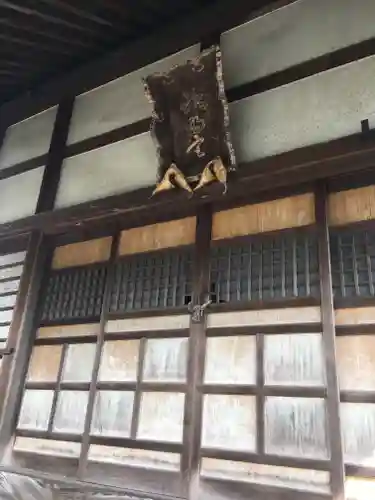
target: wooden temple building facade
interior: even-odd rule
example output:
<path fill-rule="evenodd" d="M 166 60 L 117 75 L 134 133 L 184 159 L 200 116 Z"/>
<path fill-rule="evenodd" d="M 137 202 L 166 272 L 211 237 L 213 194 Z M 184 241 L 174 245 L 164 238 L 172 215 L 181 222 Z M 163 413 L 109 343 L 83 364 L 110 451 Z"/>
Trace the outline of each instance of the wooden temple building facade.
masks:
<path fill-rule="evenodd" d="M 140 491 L 149 498 L 358 500 L 374 498 L 375 454 L 375 134 L 371 129 L 375 114 L 375 2 L 368 0 L 303 0 L 272 3 L 260 0 L 251 2 L 208 1 L 174 20 L 110 53 L 8 99 L 5 69 L 0 73 L 0 169 L 0 419 L 2 466 L 36 474 L 47 473 Z M 151 108 L 145 97 L 142 78 L 192 58 L 214 43 L 220 43 L 237 171 L 229 178 L 227 193 L 215 184 L 190 197 L 178 189 L 152 197 L 157 170 L 157 154 L 149 133 Z M 80 4 L 51 0 L 50 9 L 69 6 L 49 35 L 57 37 L 80 11 Z M 96 17 L 87 8 L 84 28 L 94 27 Z M 6 46 L 0 48 L 0 61 L 6 61 Z"/>

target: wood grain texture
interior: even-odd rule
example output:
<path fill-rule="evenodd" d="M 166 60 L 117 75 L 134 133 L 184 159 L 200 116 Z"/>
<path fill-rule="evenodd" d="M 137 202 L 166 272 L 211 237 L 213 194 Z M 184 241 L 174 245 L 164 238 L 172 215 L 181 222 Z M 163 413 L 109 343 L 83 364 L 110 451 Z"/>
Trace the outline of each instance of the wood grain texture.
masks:
<path fill-rule="evenodd" d="M 335 312 L 335 321 L 336 325 L 352 325 L 371 324 L 375 324 L 375 307 L 363 307 L 359 308 L 353 308 L 337 309 Z"/>
<path fill-rule="evenodd" d="M 47 327 L 42 327 L 38 329 L 37 334 L 37 339 L 55 338 L 76 337 L 86 336 L 97 335 L 99 331 L 99 324 L 80 324 L 78 325 L 55 326 Z"/>
<path fill-rule="evenodd" d="M 192 244 L 195 239 L 195 231 L 196 221 L 195 216 L 177 220 L 122 231 L 118 251 L 118 255 L 129 255 L 156 250 Z"/>
<path fill-rule="evenodd" d="M 185 315 L 165 316 L 144 318 L 124 319 L 108 321 L 105 329 L 106 333 L 128 332 L 147 331 L 170 330 L 181 329 L 185 329 L 189 327 L 189 315 Z"/>
<path fill-rule="evenodd" d="M 92 264 L 109 260 L 112 237 L 106 237 L 67 245 L 56 248 L 53 255 L 52 266 L 53 269 L 59 269 Z"/>
<path fill-rule="evenodd" d="M 295 308 L 276 309 L 268 310 L 228 312 L 220 313 L 213 313 L 208 316 L 208 327 L 213 328 L 247 326 L 255 326 L 279 324 L 318 323 L 321 321 L 321 316 L 320 307 L 293 307 Z"/>
<path fill-rule="evenodd" d="M 273 231 L 289 228 L 306 226 L 315 223 L 314 208 L 314 196 L 311 192 L 295 196 L 252 205 L 248 205 L 216 213 L 213 218 L 212 239 L 217 240 L 234 237 Z"/>
<path fill-rule="evenodd" d="M 31 382 L 55 382 L 57 381 L 62 350 L 62 346 L 36 346 L 33 350 L 28 372 L 27 380 Z"/>
<path fill-rule="evenodd" d="M 308 470 L 295 468 L 262 464 L 207 458 L 202 458 L 201 476 L 243 481 L 253 483 L 276 486 L 286 486 L 295 487 L 303 490 L 329 492 L 329 473 L 325 471 Z"/>
<path fill-rule="evenodd" d="M 318 243 L 320 290 L 321 302 L 322 334 L 323 349 L 325 361 L 327 395 L 326 399 L 327 423 L 327 439 L 330 449 L 331 471 L 330 483 L 333 500 L 345 500 L 345 474 L 340 414 L 340 398 L 336 356 L 336 339 L 334 301 L 332 279 L 330 246 L 327 185 L 324 181 L 316 184 L 315 191 L 316 219 Z"/>
<path fill-rule="evenodd" d="M 57 457 L 78 458 L 81 446 L 79 443 L 61 441 L 46 439 L 40 439 L 18 436 L 15 440 L 14 447 L 14 451 L 32 454 L 33 456 L 38 455 L 43 455 Z"/>
<path fill-rule="evenodd" d="M 328 198 L 328 221 L 330 226 L 338 226 L 355 222 L 374 219 L 375 217 L 375 185 L 366 186 L 330 194 Z"/>

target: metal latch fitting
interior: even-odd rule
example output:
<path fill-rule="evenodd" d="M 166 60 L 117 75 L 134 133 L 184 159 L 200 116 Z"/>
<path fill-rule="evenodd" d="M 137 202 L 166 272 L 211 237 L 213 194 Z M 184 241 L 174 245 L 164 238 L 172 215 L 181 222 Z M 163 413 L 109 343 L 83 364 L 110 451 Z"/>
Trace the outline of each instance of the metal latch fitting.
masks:
<path fill-rule="evenodd" d="M 188 311 L 190 312 L 193 324 L 194 323 L 201 323 L 202 320 L 204 315 L 205 310 L 212 302 L 212 300 L 207 300 L 204 304 L 200 305 L 201 304 L 194 305 L 191 301 L 188 305 Z"/>

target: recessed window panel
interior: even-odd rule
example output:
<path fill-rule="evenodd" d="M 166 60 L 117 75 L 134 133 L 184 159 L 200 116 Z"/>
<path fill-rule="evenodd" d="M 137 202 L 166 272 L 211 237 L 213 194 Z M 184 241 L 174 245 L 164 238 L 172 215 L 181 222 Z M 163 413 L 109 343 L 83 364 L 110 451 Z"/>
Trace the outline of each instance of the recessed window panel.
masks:
<path fill-rule="evenodd" d="M 340 390 L 343 391 L 375 391 L 375 336 L 369 335 L 361 335 L 357 334 L 352 336 L 340 336 L 336 338 L 336 356 Z"/>
<path fill-rule="evenodd" d="M 217 337 L 211 337 L 207 339 L 204 382 L 208 384 L 255 384 L 256 380 L 256 336 L 241 336 Z"/>
<path fill-rule="evenodd" d="M 220 448 L 232 450 L 255 451 L 256 443 L 256 401 L 254 396 L 222 395 L 217 395 L 209 394 L 204 396 L 203 426 L 202 429 L 202 446 L 207 447 Z"/>
<path fill-rule="evenodd" d="M 325 400 L 316 398 L 267 397 L 265 403 L 265 447 L 267 453 L 294 457 L 323 459 L 329 457 L 328 444 L 328 440 L 326 428 L 326 419 Z"/>
<path fill-rule="evenodd" d="M 182 382 L 186 380 L 188 341 L 186 338 L 177 338 L 175 339 L 147 339 L 146 344 L 145 358 L 144 365 L 143 380 L 151 382 Z"/>
<path fill-rule="evenodd" d="M 22 403 L 18 424 L 18 428 L 22 429 L 37 430 L 47 431 L 52 406 L 54 391 L 44 390 L 25 390 Z"/>
<path fill-rule="evenodd" d="M 52 271 L 49 277 L 48 282 L 43 294 L 41 323 L 47 324 L 51 322 L 80 320 L 85 319 L 96 319 L 100 318 L 105 283 L 106 269 L 104 264 L 66 269 L 57 271 Z"/>
<path fill-rule="evenodd" d="M 104 436 L 116 436 L 129 437 L 130 433 L 133 410 L 134 392 L 130 391 L 103 391 L 97 391 L 96 395 L 91 432 L 93 434 Z"/>
<path fill-rule="evenodd" d="M 103 348 L 99 373 L 99 380 L 108 382 L 135 381 L 137 377 L 137 372 L 140 340 L 119 340 L 117 341 L 106 341 Z"/>
<path fill-rule="evenodd" d="M 322 336 L 320 333 L 314 334 L 311 333 L 307 334 L 291 334 L 269 335 L 265 336 L 264 366 L 265 376 L 265 383 L 271 385 L 312 386 L 320 386 L 324 385 L 324 367 L 322 345 Z"/>
<path fill-rule="evenodd" d="M 375 295 L 375 235 L 372 231 L 364 230 L 357 230 L 351 233 L 346 230 L 336 230 L 331 235 L 330 242 L 333 289 L 336 297 L 370 297 Z"/>
<path fill-rule="evenodd" d="M 84 429 L 85 418 L 88 399 L 88 392 L 84 391 L 60 391 L 57 402 L 56 412 L 53 423 L 53 430 L 56 432 L 81 434 Z"/>
<path fill-rule="evenodd" d="M 120 259 L 116 266 L 115 277 L 111 293 L 111 312 L 121 313 L 135 310 L 168 308 L 173 307 L 185 306 L 191 301 L 192 285 L 192 251 L 190 247 L 185 249 L 161 251 L 130 256 Z"/>
<path fill-rule="evenodd" d="M 79 344 L 69 345 L 67 348 L 62 375 L 62 382 L 90 382 L 92 377 L 92 372 L 96 349 L 96 344 L 92 343 L 93 344 Z"/>
<path fill-rule="evenodd" d="M 163 392 L 143 392 L 141 400 L 140 414 L 138 427 L 137 438 L 149 440 L 173 442 L 182 442 L 184 406 L 185 395 L 181 393 Z"/>
<path fill-rule="evenodd" d="M 341 430 L 343 438 L 344 456 L 345 462 L 357 465 L 375 467 L 375 404 L 365 403 L 348 403 L 340 403 L 340 408 Z"/>
<path fill-rule="evenodd" d="M 62 351 L 62 345 L 57 345 L 55 346 L 34 346 L 28 372 L 27 381 L 32 382 L 57 382 L 58 375 Z"/>
<path fill-rule="evenodd" d="M 316 237 L 303 232 L 292 235 L 278 235 L 260 240 L 256 236 L 252 239 L 215 244 L 211 251 L 211 297 L 214 303 L 223 303 L 237 301 L 268 300 L 298 297 L 319 296 L 319 279 L 317 245 Z"/>

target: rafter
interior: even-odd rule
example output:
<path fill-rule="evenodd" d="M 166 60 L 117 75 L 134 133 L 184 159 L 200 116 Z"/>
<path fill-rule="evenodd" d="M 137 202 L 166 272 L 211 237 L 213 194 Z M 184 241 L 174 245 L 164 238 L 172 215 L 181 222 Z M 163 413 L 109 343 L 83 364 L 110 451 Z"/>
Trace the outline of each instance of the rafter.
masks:
<path fill-rule="evenodd" d="M 109 27 L 112 29 L 118 29 L 118 27 L 109 21 L 100 16 L 94 14 L 87 10 L 76 7 L 80 4 L 76 3 L 73 5 L 67 1 L 53 0 L 39 0 L 40 2 L 57 8 L 64 11 L 69 12 L 80 18 L 93 22 L 100 25 Z"/>
<path fill-rule="evenodd" d="M 34 16 L 44 20 L 51 23 L 72 28 L 84 33 L 88 33 L 92 35 L 96 35 L 97 33 L 94 28 L 91 28 L 83 25 L 76 22 L 69 21 L 61 17 L 55 15 L 47 14 L 43 12 L 35 6 L 33 7 L 30 6 L 30 2 L 23 2 L 23 4 L 19 4 L 12 0 L 0 0 L 0 7 L 4 7 L 11 10 L 30 16 Z"/>
<path fill-rule="evenodd" d="M 37 36 L 44 37 L 45 43 L 49 40 L 55 40 L 68 45 L 87 47 L 91 47 L 93 43 L 82 37 L 78 38 L 76 32 L 74 36 L 67 36 L 67 33 L 65 29 L 62 31 L 56 27 L 52 30 L 50 28 L 48 24 L 36 18 L 31 22 L 26 16 L 18 15 L 14 13 L 10 16 L 0 16 L 0 25 L 9 27 L 21 32 L 29 33 Z"/>
<path fill-rule="evenodd" d="M 68 90 L 77 95 L 137 69 L 201 41 L 204 38 L 227 30 L 246 21 L 255 15 L 256 11 L 263 10 L 267 7 L 272 8 L 273 0 L 253 0 L 249 5 L 249 2 L 234 2 L 230 0 L 217 0 L 216 2 L 180 18 L 178 22 L 172 21 L 155 32 L 131 43 L 126 44 L 120 49 L 92 63 L 85 65 L 63 78 L 59 78 L 22 98 L 6 105 L 5 110 L 17 121 L 23 116 L 32 114 L 58 102 L 61 96 Z M 296 0 L 280 0 L 282 4 L 290 3 Z M 0 0 L 0 2 L 8 2 L 11 0 Z"/>

